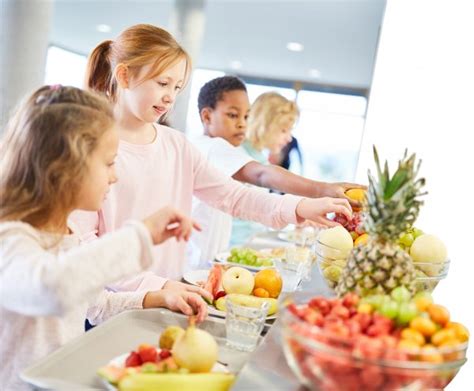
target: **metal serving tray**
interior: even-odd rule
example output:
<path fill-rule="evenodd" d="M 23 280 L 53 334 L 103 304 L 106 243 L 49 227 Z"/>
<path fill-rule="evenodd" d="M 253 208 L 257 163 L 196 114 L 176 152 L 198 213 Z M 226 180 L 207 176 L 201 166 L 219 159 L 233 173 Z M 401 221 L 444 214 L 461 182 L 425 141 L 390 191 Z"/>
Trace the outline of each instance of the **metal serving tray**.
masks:
<path fill-rule="evenodd" d="M 169 325 L 187 326 L 187 317 L 164 309 L 150 309 L 126 311 L 75 339 L 28 368 L 21 373 L 21 379 L 38 389 L 71 390 L 104 390 L 104 385 L 96 374 L 98 368 L 105 365 L 112 359 L 117 356 L 135 349 L 139 344 L 146 343 L 157 345 L 160 333 Z M 211 333 L 219 344 L 219 362 L 225 365 L 230 372 L 238 373 L 249 357 L 249 353 L 234 350 L 225 346 L 225 320 L 209 316 L 199 327 Z"/>

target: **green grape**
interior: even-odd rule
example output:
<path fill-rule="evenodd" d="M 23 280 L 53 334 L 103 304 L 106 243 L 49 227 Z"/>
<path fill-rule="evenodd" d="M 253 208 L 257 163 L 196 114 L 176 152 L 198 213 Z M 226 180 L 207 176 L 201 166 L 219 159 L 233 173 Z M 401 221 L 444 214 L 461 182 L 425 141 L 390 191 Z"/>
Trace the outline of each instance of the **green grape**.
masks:
<path fill-rule="evenodd" d="M 378 294 L 379 295 L 374 295 L 368 296 L 365 298 L 363 300 L 374 307 L 376 309 L 380 307 L 388 298 L 387 296 Z"/>
<path fill-rule="evenodd" d="M 414 239 L 415 239 L 420 236 L 424 234 L 425 233 L 421 230 L 416 228 L 413 228 L 413 233 Z"/>
<path fill-rule="evenodd" d="M 230 252 L 231 255 L 234 256 L 238 256 L 239 252 L 239 249 L 237 248 L 232 248 Z"/>
<path fill-rule="evenodd" d="M 418 310 L 416 304 L 413 302 L 402 302 L 404 303 L 400 303 L 398 312 L 397 321 L 400 325 L 404 325 L 407 324 L 414 318 L 418 315 Z"/>
<path fill-rule="evenodd" d="M 386 317 L 391 319 L 395 319 L 397 317 L 399 310 L 399 306 L 397 302 L 390 300 L 386 300 L 380 307 L 377 312 Z"/>
<path fill-rule="evenodd" d="M 406 302 L 407 302 L 411 299 L 411 295 L 408 289 L 404 286 L 400 286 L 392 290 L 391 295 L 392 299 L 399 303 Z"/>
<path fill-rule="evenodd" d="M 265 266 L 273 266 L 273 261 L 269 259 L 263 259 L 262 261 L 262 265 Z"/>
<path fill-rule="evenodd" d="M 414 240 L 414 236 L 410 233 L 403 233 L 399 239 L 399 243 L 406 247 L 411 247 L 412 244 Z"/>

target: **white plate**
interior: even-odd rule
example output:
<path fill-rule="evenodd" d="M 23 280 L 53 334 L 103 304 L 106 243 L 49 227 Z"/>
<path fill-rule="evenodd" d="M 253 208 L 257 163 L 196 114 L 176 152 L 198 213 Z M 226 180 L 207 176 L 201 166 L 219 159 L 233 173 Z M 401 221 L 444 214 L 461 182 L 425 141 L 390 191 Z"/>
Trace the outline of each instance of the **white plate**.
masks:
<path fill-rule="evenodd" d="M 206 283 L 207 280 L 209 275 L 209 269 L 197 269 L 199 270 L 194 270 L 188 271 L 183 274 L 183 279 L 190 284 L 199 286 L 198 282 L 201 282 Z"/>
<path fill-rule="evenodd" d="M 130 353 L 125 353 L 123 354 L 118 356 L 109 361 L 110 362 L 106 365 L 109 366 L 113 366 L 121 368 L 125 367 L 125 363 L 126 359 Z M 229 372 L 226 367 L 218 362 L 216 362 L 216 363 L 212 369 L 212 372 L 216 372 L 229 373 Z M 119 389 L 113 385 L 106 380 L 104 378 L 100 377 L 101 380 L 108 390 L 115 391 Z"/>
<path fill-rule="evenodd" d="M 248 270 L 257 272 L 266 269 L 275 267 L 275 265 L 269 266 L 262 266 L 260 267 L 243 264 L 231 262 L 228 262 L 227 260 L 231 254 L 229 253 L 231 252 L 224 252 L 217 254 L 215 257 L 215 263 L 225 264 L 233 266 L 239 266 L 248 269 Z M 269 252 L 269 257 L 271 256 L 270 251 L 272 250 L 266 249 L 262 250 L 258 250 L 259 253 Z"/>

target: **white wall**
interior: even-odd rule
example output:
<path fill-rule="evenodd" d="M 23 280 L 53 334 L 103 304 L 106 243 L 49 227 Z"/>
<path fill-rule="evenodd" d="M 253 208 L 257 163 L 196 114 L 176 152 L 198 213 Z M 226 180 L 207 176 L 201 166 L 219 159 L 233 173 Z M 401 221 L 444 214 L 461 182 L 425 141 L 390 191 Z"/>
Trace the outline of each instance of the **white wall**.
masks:
<path fill-rule="evenodd" d="M 447 244 L 452 262 L 448 278 L 440 284 L 435 292 L 435 299 L 449 307 L 453 318 L 466 324 L 474 335 L 474 184 L 474 11 L 473 1 L 389 0 L 382 29 L 357 176 L 358 180 L 365 181 L 367 168 L 372 164 L 372 144 L 376 144 L 381 156 L 395 162 L 400 158 L 405 147 L 416 152 L 423 160 L 422 173 L 427 179 L 428 196 L 417 226 L 426 231 L 439 235 Z M 468 354 L 469 360 L 447 390 L 474 390 L 474 337 Z"/>

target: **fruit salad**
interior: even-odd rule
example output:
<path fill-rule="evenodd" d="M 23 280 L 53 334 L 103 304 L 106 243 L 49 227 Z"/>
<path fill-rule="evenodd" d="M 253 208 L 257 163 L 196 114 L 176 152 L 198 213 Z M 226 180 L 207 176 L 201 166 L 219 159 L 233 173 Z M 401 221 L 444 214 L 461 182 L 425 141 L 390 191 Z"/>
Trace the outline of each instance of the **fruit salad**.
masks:
<path fill-rule="evenodd" d="M 214 338 L 207 332 L 196 327 L 193 318 L 191 318 L 189 327 L 185 330 L 179 326 L 170 326 L 159 336 L 159 347 L 148 344 L 142 344 L 128 354 L 114 360 L 110 364 L 99 369 L 97 374 L 104 379 L 111 385 L 121 390 L 153 390 L 158 389 L 166 391 L 176 389 L 184 390 L 213 389 L 225 391 L 229 389 L 234 379 L 233 374 L 219 372 L 215 370 L 218 354 L 218 345 Z"/>
<path fill-rule="evenodd" d="M 412 298 L 406 287 L 397 287 L 388 295 L 378 295 L 362 299 L 354 293 L 349 293 L 338 299 L 315 297 L 305 304 L 290 304 L 284 310 L 282 320 L 285 352 L 289 365 L 306 385 L 323 390 L 389 390 L 410 387 L 442 389 L 449 383 L 464 363 L 469 333 L 463 325 L 452 321 L 447 308 L 434 303 L 429 293 L 421 293 Z"/>

